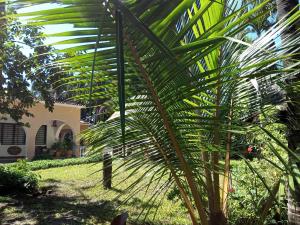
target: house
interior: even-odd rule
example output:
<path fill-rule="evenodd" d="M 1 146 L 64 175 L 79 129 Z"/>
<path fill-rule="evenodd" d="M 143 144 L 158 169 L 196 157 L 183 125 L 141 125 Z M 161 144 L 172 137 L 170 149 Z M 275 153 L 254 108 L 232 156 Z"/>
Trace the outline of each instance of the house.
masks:
<path fill-rule="evenodd" d="M 38 102 L 31 108 L 29 110 L 35 117 L 28 117 L 24 116 L 20 122 L 27 123 L 31 126 L 28 127 L 20 125 L 10 118 L 5 119 L 0 119 L 0 161 L 12 161 L 21 158 L 31 159 L 35 156 L 40 154 L 44 151 L 51 148 L 52 145 L 57 142 L 63 140 L 67 137 L 73 142 L 73 154 L 78 157 L 80 156 L 80 146 L 79 133 L 88 127 L 87 123 L 80 120 L 81 116 L 81 110 L 83 107 L 78 105 L 63 103 L 55 103 L 53 112 L 48 111 L 45 107 L 43 102 Z"/>

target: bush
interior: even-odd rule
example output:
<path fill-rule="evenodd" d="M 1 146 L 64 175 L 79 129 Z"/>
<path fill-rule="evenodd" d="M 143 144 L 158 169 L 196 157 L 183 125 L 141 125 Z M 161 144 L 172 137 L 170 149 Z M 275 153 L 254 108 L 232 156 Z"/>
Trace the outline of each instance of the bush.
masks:
<path fill-rule="evenodd" d="M 77 158 L 66 159 L 48 160 L 40 160 L 29 162 L 25 160 L 19 160 L 19 162 L 2 165 L 0 163 L 0 192 L 10 192 L 33 193 L 38 190 L 38 181 L 39 179 L 38 175 L 31 171 L 37 170 L 58 167 L 62 167 L 72 165 L 76 165 L 97 162 L 101 161 L 101 157 L 93 157 Z"/>
<path fill-rule="evenodd" d="M 6 192 L 13 193 L 11 192 L 29 193 L 33 193 L 37 191 L 38 189 L 38 175 L 30 171 L 26 162 L 27 161 L 21 160 L 13 166 L 6 166 L 0 165 L 0 191 L 2 192 Z"/>
<path fill-rule="evenodd" d="M 48 154 L 43 154 L 41 155 L 35 156 L 33 159 L 33 161 L 42 160 L 52 160 L 53 158 L 53 156 Z"/>
<path fill-rule="evenodd" d="M 261 214 L 262 203 L 265 202 L 269 194 L 259 177 L 247 166 L 245 162 L 241 160 L 242 161 L 231 161 L 232 169 L 232 187 L 234 191 L 228 195 L 230 213 L 229 217 L 230 219 L 230 224 L 238 225 L 241 224 L 245 225 L 252 224 L 257 224 Z M 270 166 L 266 161 L 254 159 L 251 163 L 252 167 L 261 175 L 268 186 L 271 189 L 281 176 L 281 171 L 276 168 Z M 279 196 L 277 196 L 278 206 L 274 202 L 272 207 L 269 211 L 266 219 L 265 224 L 285 224 L 286 217 L 285 204 Z M 276 162 L 276 158 L 271 160 Z"/>
<path fill-rule="evenodd" d="M 89 163 L 99 162 L 101 159 L 100 155 L 99 157 L 93 156 L 94 157 L 75 158 L 66 159 L 46 160 L 40 160 L 29 162 L 27 164 L 28 169 L 33 171 L 36 170 L 46 169 L 51 168 L 68 166 L 73 165 L 77 165 Z M 7 166 L 11 167 L 14 167 L 19 164 L 17 163 L 12 163 Z"/>
<path fill-rule="evenodd" d="M 231 166 L 232 184 L 231 190 L 228 196 L 229 210 L 229 225 L 254 225 L 259 224 L 258 221 L 262 212 L 261 209 L 269 194 L 264 185 L 257 175 L 253 173 L 243 160 L 233 160 L 230 162 Z M 264 179 L 264 180 L 271 189 L 275 183 L 276 183 L 281 175 L 281 171 L 271 166 L 266 161 L 255 159 L 250 162 L 252 166 Z M 286 224 L 286 205 L 283 199 L 284 190 L 281 190 L 277 197 L 278 205 L 273 204 L 271 208 L 268 212 L 268 215 L 266 219 L 265 224 L 271 225 L 276 224 Z M 180 200 L 180 193 L 177 187 L 173 187 L 169 193 L 168 191 L 167 197 L 169 200 L 176 201 Z M 271 160 L 279 164 L 275 159 Z"/>

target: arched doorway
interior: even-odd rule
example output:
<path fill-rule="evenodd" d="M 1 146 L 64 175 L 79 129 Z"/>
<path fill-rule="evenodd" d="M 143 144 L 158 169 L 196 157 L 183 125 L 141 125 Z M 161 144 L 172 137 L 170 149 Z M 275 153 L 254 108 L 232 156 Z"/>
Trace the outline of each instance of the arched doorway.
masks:
<path fill-rule="evenodd" d="M 73 132 L 71 128 L 72 127 L 70 127 L 66 124 L 64 124 L 64 125 L 60 131 L 59 131 L 58 135 L 59 141 L 71 141 L 69 140 L 73 141 Z"/>
<path fill-rule="evenodd" d="M 57 125 L 54 133 L 55 137 L 55 140 L 57 144 L 56 147 L 56 149 L 54 149 L 57 154 L 55 154 L 59 157 L 70 157 L 75 155 L 74 149 L 75 143 L 75 135 L 71 126 L 61 121 L 56 121 Z"/>
<path fill-rule="evenodd" d="M 76 154 L 74 152 L 75 138 L 75 134 L 71 126 L 62 121 L 58 120 L 51 120 L 45 124 L 40 126 L 36 133 L 35 140 L 35 156 L 38 157 L 42 156 L 43 157 L 47 155 L 52 156 L 63 157 L 67 156 L 70 157 Z"/>
<path fill-rule="evenodd" d="M 65 123 L 60 123 L 60 124 L 55 131 L 55 140 L 59 141 L 60 142 L 64 142 L 62 141 L 69 140 L 74 141 L 74 133 L 72 127 Z"/>

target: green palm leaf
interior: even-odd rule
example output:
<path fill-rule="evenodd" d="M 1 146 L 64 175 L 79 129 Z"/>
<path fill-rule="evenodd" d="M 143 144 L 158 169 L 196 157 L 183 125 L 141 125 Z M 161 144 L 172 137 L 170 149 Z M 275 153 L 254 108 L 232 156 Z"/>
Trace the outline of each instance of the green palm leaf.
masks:
<path fill-rule="evenodd" d="M 66 37 L 66 40 L 57 42 L 58 45 L 69 44 L 73 46 L 59 51 L 71 54 L 56 63 L 66 73 L 73 74 L 62 79 L 64 85 L 68 85 L 72 98 L 87 102 L 109 99 L 120 103 L 120 113 L 114 118 L 94 126 L 83 135 L 94 155 L 109 146 L 117 148 L 125 142 L 126 150 L 132 152 L 128 157 L 124 167 L 137 171 L 144 166 L 151 166 L 133 185 L 136 191 L 145 186 L 143 182 L 145 176 L 153 171 L 160 171 L 157 175 L 153 174 L 148 185 L 155 180 L 157 186 L 169 187 L 172 182 L 176 185 L 191 216 L 192 224 L 224 224 L 227 216 L 221 206 L 221 181 L 224 171 L 219 161 L 224 156 L 229 133 L 244 133 L 248 125 L 241 119 L 241 115 L 256 112 L 262 113 L 264 109 L 253 82 L 262 83 L 267 77 L 279 83 L 286 72 L 297 73 L 296 62 L 284 70 L 278 66 L 280 60 L 293 58 L 289 51 L 297 46 L 300 37 L 292 36 L 289 44 L 281 47 L 272 46 L 273 41 L 279 33 L 298 18 L 299 14 L 282 24 L 275 24 L 273 28 L 253 43 L 246 43 L 245 29 L 249 24 L 253 14 L 258 13 L 256 19 L 267 12 L 257 13 L 269 2 L 265 1 L 249 10 L 246 4 L 240 6 L 232 1 L 198 1 L 128 1 L 58 0 L 57 8 L 21 14 L 20 16 L 29 16 L 30 23 L 38 25 L 73 24 L 74 30 L 44 36 L 55 37 Z M 16 0 L 13 4 L 35 5 L 49 2 L 45 0 Z M 228 116 L 232 107 L 235 111 L 230 128 Z M 172 180 L 163 184 L 159 182 L 170 176 Z M 117 35 L 113 28 L 117 26 Z M 92 93 L 89 89 L 92 82 Z M 153 201 L 158 197 L 153 195 Z M 131 93 L 126 91 L 132 88 Z"/>

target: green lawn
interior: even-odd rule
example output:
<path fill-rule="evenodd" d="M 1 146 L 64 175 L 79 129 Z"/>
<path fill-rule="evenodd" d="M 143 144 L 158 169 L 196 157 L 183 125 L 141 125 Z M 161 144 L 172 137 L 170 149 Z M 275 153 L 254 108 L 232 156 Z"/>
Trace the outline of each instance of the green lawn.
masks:
<path fill-rule="evenodd" d="M 155 225 L 162 224 L 179 225 L 190 224 L 189 218 L 184 208 L 181 206 L 179 201 L 171 201 L 164 197 L 159 208 L 158 203 L 151 209 L 145 223 L 143 219 L 147 212 L 142 210 L 149 205 L 149 198 L 152 193 L 159 190 L 151 190 L 146 195 L 142 192 L 137 194 L 124 204 L 121 203 L 125 199 L 124 195 L 119 196 L 124 188 L 128 186 L 132 180 L 122 181 L 129 174 L 125 170 L 113 179 L 113 189 L 110 191 L 104 190 L 101 183 L 102 173 L 98 171 L 101 169 L 101 163 L 97 164 L 87 164 L 48 169 L 36 171 L 41 177 L 41 188 L 48 193 L 35 197 L 12 197 L 14 198 L 0 197 L 0 224 L 6 225 L 17 224 L 58 224 L 109 224 L 113 217 L 126 210 L 129 214 L 129 224 L 134 225 L 151 224 Z M 119 161 L 114 161 L 115 168 Z"/>

